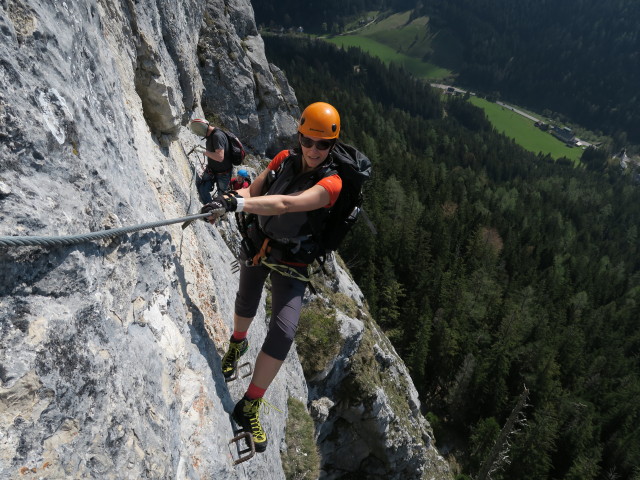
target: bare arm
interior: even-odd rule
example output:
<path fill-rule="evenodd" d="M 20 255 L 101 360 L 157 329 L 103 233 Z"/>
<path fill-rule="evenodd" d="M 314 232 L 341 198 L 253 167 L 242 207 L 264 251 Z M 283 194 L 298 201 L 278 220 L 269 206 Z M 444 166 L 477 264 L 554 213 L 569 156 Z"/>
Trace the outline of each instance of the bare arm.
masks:
<path fill-rule="evenodd" d="M 244 211 L 261 215 L 277 215 L 289 212 L 311 211 L 328 205 L 330 201 L 330 196 L 327 190 L 320 185 L 316 185 L 304 191 L 289 195 L 269 195 L 265 196 L 261 195 L 264 183 L 270 171 L 269 169 L 265 169 L 252 183 L 249 188 L 238 190 L 237 193 L 245 198 L 244 205 Z"/>
<path fill-rule="evenodd" d="M 271 170 L 267 168 L 252 182 L 248 189 L 245 189 L 242 191 L 247 193 L 242 196 L 249 197 L 257 197 L 261 195 L 263 190 L 264 185 Z"/>
<path fill-rule="evenodd" d="M 222 162 L 224 159 L 224 150 L 225 149 L 221 148 L 214 151 L 205 151 L 204 155 L 211 159 L 218 162 Z"/>
<path fill-rule="evenodd" d="M 319 185 L 314 186 L 302 192 L 288 195 L 270 195 L 245 198 L 244 211 L 261 215 L 278 215 L 291 212 L 301 212 L 315 210 L 323 207 L 329 204 L 330 200 L 330 196 L 327 190 L 323 187 Z"/>
<path fill-rule="evenodd" d="M 322 186 L 317 184 L 304 191 L 286 195 L 261 195 L 262 188 L 270 169 L 265 169 L 252 183 L 248 188 L 238 190 L 236 193 L 243 197 L 243 211 L 249 213 L 268 216 L 273 215 L 278 215 L 286 213 L 310 211 L 325 207 L 330 203 L 331 198 L 329 192 Z M 219 217 L 220 213 L 206 219 L 212 223 Z"/>

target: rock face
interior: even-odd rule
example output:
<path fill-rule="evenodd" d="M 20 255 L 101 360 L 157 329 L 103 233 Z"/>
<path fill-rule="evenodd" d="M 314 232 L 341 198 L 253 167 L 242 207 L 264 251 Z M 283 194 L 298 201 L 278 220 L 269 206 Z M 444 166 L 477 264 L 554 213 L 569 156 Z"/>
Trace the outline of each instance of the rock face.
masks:
<path fill-rule="evenodd" d="M 197 54 L 206 93 L 202 99 L 202 108 L 210 118 L 218 118 L 233 131 L 240 132 L 240 136 L 252 149 L 273 154 L 290 146 L 290 137 L 296 130 L 299 112 L 296 98 L 282 71 L 266 60 L 262 38 L 258 34 L 250 3 L 239 0 L 228 2 L 220 0 L 208 0 L 204 20 L 206 27 L 198 40 Z M 219 13 L 228 9 L 231 22 Z"/>
<path fill-rule="evenodd" d="M 266 453 L 238 466 L 232 466 L 238 452 L 227 443 L 233 435 L 229 414 L 249 382 L 246 378 L 226 385 L 220 373 L 220 360 L 230 331 L 237 276 L 231 269 L 235 229 L 228 219 L 215 226 L 198 221 L 183 231 L 179 224 L 71 246 L 0 247 L 0 478 L 61 478 L 272 479 L 285 478 L 280 457 L 289 396 L 305 402 L 325 399 L 326 416 L 319 424 L 321 450 L 327 452 L 326 473 L 335 476 L 354 467 L 330 460 L 330 448 L 346 448 L 338 418 L 349 418 L 354 426 L 363 420 L 356 414 L 345 414 L 345 399 L 333 397 L 341 378 L 335 372 L 325 387 L 314 381 L 311 397 L 294 350 L 269 391 L 269 401 L 283 411 L 261 417 L 272 442 Z M 293 93 L 281 71 L 267 62 L 249 1 L 89 0 L 66 1 L 0 0 L 0 235 L 61 236 L 175 218 L 199 210 L 193 179 L 194 157 L 185 155 L 198 140 L 185 127 L 190 118 L 205 116 L 239 134 L 253 155 L 249 165 L 257 168 L 260 155 L 283 146 L 294 132 L 299 110 Z M 401 434 L 391 427 L 377 425 L 369 418 L 363 428 L 343 430 L 350 436 L 375 433 L 382 441 L 366 448 L 415 478 L 450 478 L 429 465 L 436 452 L 428 444 L 428 424 L 393 445 L 423 446 L 410 463 L 385 450 L 388 438 Z M 248 359 L 255 359 L 267 329 L 263 304 L 251 329 Z M 383 420 L 391 426 L 394 418 L 381 387 L 375 401 L 369 395 L 358 412 L 384 412 Z M 411 383 L 400 361 L 389 353 L 387 367 Z M 345 343 L 341 359 L 356 354 L 356 340 Z M 387 358 L 388 342 L 377 332 L 382 358 Z M 421 419 L 414 398 L 409 410 Z M 352 330 L 356 339 L 360 327 L 354 319 Z"/>
<path fill-rule="evenodd" d="M 316 424 L 317 441 L 323 460 L 321 479 L 330 480 L 348 477 L 350 472 L 358 472 L 359 478 L 376 479 L 451 479 L 449 464 L 436 452 L 432 428 L 421 414 L 418 396 L 405 365 L 398 357 L 392 345 L 367 314 L 362 294 L 347 272 L 334 264 L 333 291 L 351 299 L 353 303 L 335 302 L 339 305 L 347 304 L 350 308 L 337 307 L 337 320 L 340 328 L 341 346 L 340 352 L 324 370 L 309 380 L 309 400 L 311 412 Z"/>

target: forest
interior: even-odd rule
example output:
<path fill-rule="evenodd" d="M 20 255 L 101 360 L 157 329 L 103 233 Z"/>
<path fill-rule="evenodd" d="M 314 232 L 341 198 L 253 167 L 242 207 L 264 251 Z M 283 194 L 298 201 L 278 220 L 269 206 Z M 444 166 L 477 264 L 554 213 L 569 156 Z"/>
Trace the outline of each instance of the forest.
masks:
<path fill-rule="evenodd" d="M 457 480 L 479 478 L 502 428 L 520 399 L 527 399 L 509 438 L 508 458 L 492 463 L 494 480 L 559 480 L 640 479 L 640 332 L 636 324 L 640 314 L 640 258 L 638 250 L 640 215 L 640 185 L 607 161 L 608 152 L 590 149 L 583 154 L 583 167 L 526 152 L 509 139 L 495 132 L 482 113 L 463 98 L 445 97 L 401 71 L 353 50 L 343 51 L 321 41 L 264 36 L 268 60 L 284 70 L 301 106 L 317 100 L 332 103 L 341 112 L 343 139 L 361 149 L 373 162 L 374 174 L 366 190 L 365 209 L 377 230 L 376 236 L 360 221 L 339 251 L 365 294 L 370 310 L 409 367 L 439 446 L 458 469 Z"/>
<path fill-rule="evenodd" d="M 461 86 L 486 93 L 540 112 L 547 110 L 561 119 L 579 119 L 582 126 L 615 138 L 617 146 L 640 145 L 640 96 L 637 89 L 640 84 L 640 3 L 633 0 L 576 0 L 561 2 L 533 0 L 432 0 L 428 2 L 404 0 L 330 0 L 319 5 L 283 0 L 279 2 L 254 2 L 256 21 L 264 25 L 303 26 L 305 31 L 317 33 L 340 33 L 349 22 L 368 11 L 414 11 L 414 16 L 429 16 L 431 33 L 437 35 L 446 32 L 459 43 L 462 56 L 455 64 L 441 65 L 457 71 L 457 83 Z M 442 55 L 438 55 L 437 62 L 445 61 Z"/>
<path fill-rule="evenodd" d="M 435 21 L 434 28 L 450 28 L 464 45 L 464 63 L 460 67 L 460 82 L 488 92 L 494 92 L 534 109 L 551 108 L 569 118 L 577 119 L 589 129 L 602 131 L 617 138 L 617 142 L 623 146 L 628 141 L 640 144 L 640 98 L 637 93 L 640 82 L 640 37 L 637 32 L 640 21 L 640 3 L 630 0 L 614 0 L 603 2 L 592 0 L 575 0 L 568 2 L 529 0 L 514 2 L 503 0 L 433 0 L 427 8 Z"/>

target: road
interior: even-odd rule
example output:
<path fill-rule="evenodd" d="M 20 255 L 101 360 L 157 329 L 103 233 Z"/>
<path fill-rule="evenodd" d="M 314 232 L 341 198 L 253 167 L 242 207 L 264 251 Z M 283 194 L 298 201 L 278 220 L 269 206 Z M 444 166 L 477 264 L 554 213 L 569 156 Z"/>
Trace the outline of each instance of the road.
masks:
<path fill-rule="evenodd" d="M 499 101 L 494 102 L 499 105 L 523 116 L 535 122 L 539 122 L 541 120 L 535 117 L 534 117 L 527 113 L 517 109 L 516 108 Z"/>

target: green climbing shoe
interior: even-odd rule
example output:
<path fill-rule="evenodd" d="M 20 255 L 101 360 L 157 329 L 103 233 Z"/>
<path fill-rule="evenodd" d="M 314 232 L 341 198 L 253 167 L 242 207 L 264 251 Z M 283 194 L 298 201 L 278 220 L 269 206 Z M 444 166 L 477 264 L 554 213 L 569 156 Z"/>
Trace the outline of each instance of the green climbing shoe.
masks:
<path fill-rule="evenodd" d="M 251 400 L 244 397 L 236 404 L 232 415 L 237 424 L 245 431 L 251 433 L 255 447 L 256 452 L 265 452 L 267 445 L 267 436 L 260 423 L 259 416 L 259 412 L 260 406 L 264 403 L 268 403 L 262 398 Z"/>
<path fill-rule="evenodd" d="M 229 347 L 222 360 L 222 371 L 225 379 L 232 377 L 236 371 L 238 360 L 248 349 L 249 344 L 246 338 L 239 342 L 234 341 L 232 336 L 230 340 Z"/>

